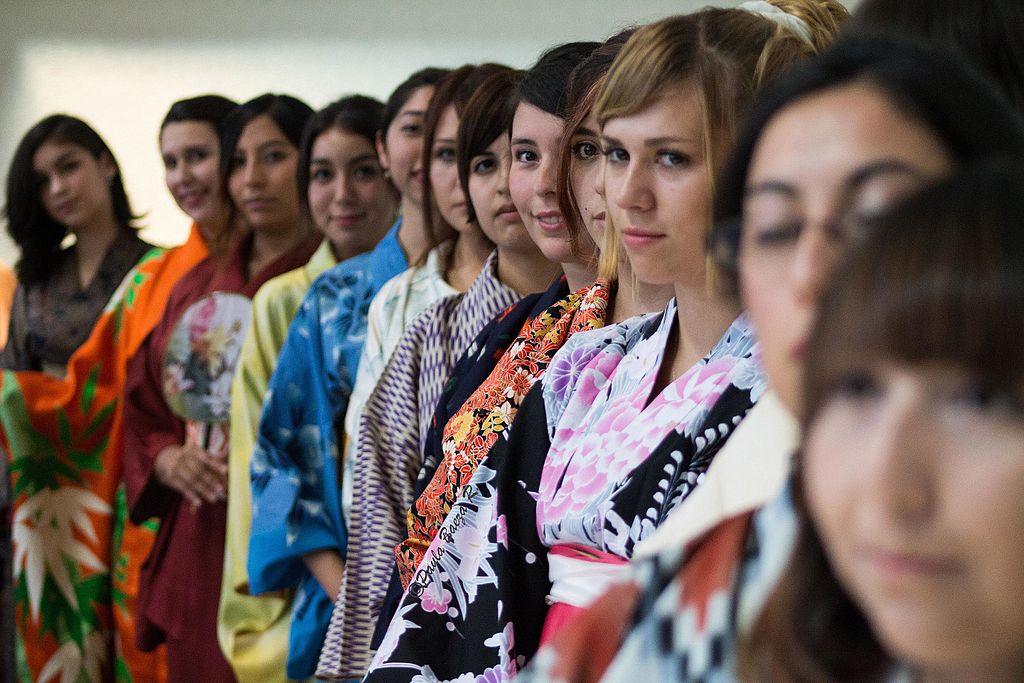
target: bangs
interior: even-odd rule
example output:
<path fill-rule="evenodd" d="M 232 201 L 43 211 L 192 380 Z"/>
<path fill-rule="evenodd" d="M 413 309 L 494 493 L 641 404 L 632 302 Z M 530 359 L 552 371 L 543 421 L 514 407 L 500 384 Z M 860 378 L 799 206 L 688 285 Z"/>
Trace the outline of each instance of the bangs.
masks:
<path fill-rule="evenodd" d="M 1024 168 L 1016 163 L 1009 167 L 985 165 L 928 189 L 872 223 L 866 242 L 852 249 L 823 299 L 809 348 L 805 387 L 805 416 L 822 406 L 834 386 L 851 370 L 885 360 L 913 365 L 944 363 L 955 365 L 999 387 L 1016 387 L 1024 377 L 1024 204 L 1018 196 L 1024 184 Z"/>

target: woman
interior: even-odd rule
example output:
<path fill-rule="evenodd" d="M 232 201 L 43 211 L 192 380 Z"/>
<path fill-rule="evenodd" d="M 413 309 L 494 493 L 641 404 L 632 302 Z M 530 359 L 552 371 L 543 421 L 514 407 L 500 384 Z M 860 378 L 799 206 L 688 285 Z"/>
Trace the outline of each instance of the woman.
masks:
<path fill-rule="evenodd" d="M 15 489 L 16 553 L 26 561 L 15 570 L 16 589 L 19 628 L 29 670 L 35 675 L 60 661 L 71 662 L 66 671 L 106 671 L 115 667 L 130 672 L 135 681 L 161 681 L 167 679 L 163 652 L 142 653 L 134 647 L 134 609 L 138 568 L 152 544 L 152 531 L 123 525 L 126 512 L 118 492 L 122 462 L 121 400 L 127 362 L 160 319 L 173 285 L 208 253 L 204 235 L 212 238 L 225 228 L 228 210 L 218 177 L 219 131 L 224 117 L 236 105 L 222 96 L 206 95 L 174 102 L 161 125 L 159 144 L 167 168 L 166 182 L 175 200 L 208 193 L 210 203 L 224 207 L 207 211 L 208 203 L 183 202 L 195 222 L 186 244 L 173 250 L 151 252 L 114 296 L 107 311 L 99 318 L 88 340 L 72 354 L 63 380 L 42 373 L 20 372 L 4 378 L 3 437 L 10 456 Z M 65 548 L 68 557 L 73 546 L 89 550 L 78 562 L 76 588 L 99 587 L 99 597 L 89 601 L 75 601 L 72 592 L 58 589 L 62 575 L 57 567 L 34 564 L 30 559 L 51 548 Z M 73 537 L 64 512 L 70 499 L 76 516 L 87 514 L 80 504 L 87 503 L 94 533 L 93 537 Z M 70 615 L 67 625 L 47 626 L 45 638 L 40 613 L 43 603 Z M 85 468 L 77 453 L 95 458 L 99 466 Z M 96 630 L 71 631 L 71 623 L 93 624 Z M 47 463 L 42 470 L 26 469 L 29 462 Z M 29 522 L 37 517 L 51 521 L 41 527 Z M 111 596 L 117 596 L 119 607 L 113 610 Z M 59 657 L 78 652 L 78 656 L 64 660 Z M 54 479 L 51 472 L 65 472 Z"/>
<path fill-rule="evenodd" d="M 8 173 L 6 207 L 9 234 L 22 252 L 15 268 L 19 282 L 11 313 L 7 344 L 0 354 L 0 367 L 13 370 L 37 370 L 62 378 L 70 354 L 87 339 L 94 323 L 125 275 L 151 246 L 137 236 L 133 215 L 114 156 L 100 136 L 85 122 L 64 114 L 48 116 L 29 130 L 19 143 Z M 62 249 L 63 240 L 73 234 L 74 245 Z"/>
<path fill-rule="evenodd" d="M 1020 231 L 1024 210 L 1017 191 L 1024 179 L 1019 159 L 1011 164 L 989 164 L 971 168 L 906 202 L 876 223 L 862 246 L 854 250 L 824 297 L 808 347 L 804 425 L 806 432 L 793 491 L 797 539 L 791 560 L 767 604 L 743 654 L 748 676 L 760 680 L 960 680 L 1019 681 L 1024 674 L 1024 626 L 1018 589 L 1022 578 L 1021 493 L 1024 488 L 1024 372 L 1020 343 L 1004 333 L 1024 323 L 1024 245 Z"/>
<path fill-rule="evenodd" d="M 160 530 L 140 578 L 138 646 L 145 651 L 166 643 L 170 680 L 234 681 L 233 673 L 216 644 L 216 613 L 223 566 L 230 382 L 234 371 L 240 332 L 251 316 L 249 299 L 264 282 L 307 261 L 320 241 L 301 219 L 295 178 L 301 133 L 313 110 L 290 96 L 265 94 L 237 107 L 224 123 L 221 175 L 242 227 L 222 257 L 208 257 L 179 282 L 172 293 L 164 318 L 129 364 L 126 391 L 125 483 L 131 522 L 141 524 L 151 517 L 160 518 Z"/>
<path fill-rule="evenodd" d="M 291 557 L 292 534 L 286 534 L 280 506 L 256 504 L 258 528 L 276 530 L 253 538 L 253 556 L 264 563 L 250 580 L 246 568 L 250 542 L 252 500 L 249 471 L 264 398 L 290 323 L 312 281 L 337 263 L 372 250 L 395 221 L 398 197 L 391 183 L 385 178 L 375 148 L 384 105 L 373 98 L 357 95 L 340 99 L 316 113 L 305 126 L 298 163 L 298 185 L 303 215 L 325 238 L 305 266 L 267 281 L 253 298 L 253 320 L 241 348 L 232 390 L 232 414 L 229 465 L 229 502 L 225 570 L 217 630 L 225 654 L 241 682 L 286 678 L 285 661 L 292 661 L 288 677 L 299 680 L 311 676 L 320 643 L 311 643 L 315 653 L 303 655 L 300 645 L 316 639 L 309 631 L 326 630 L 327 618 L 315 604 L 328 598 L 308 584 L 290 610 L 279 594 L 254 598 L 249 594 L 266 592 L 268 583 L 277 591 L 307 583 L 310 573 L 300 558 Z M 288 476 L 276 463 L 261 463 L 268 476 Z M 273 578 L 269 578 L 267 566 L 281 568 Z M 292 637 L 289 647 L 289 620 Z"/>
<path fill-rule="evenodd" d="M 468 202 L 468 216 L 497 247 L 466 294 L 445 298 L 423 312 L 406 330 L 368 402 L 361 421 L 353 484 L 352 529 L 353 549 L 336 612 L 343 621 L 334 630 L 342 639 L 353 638 L 342 645 L 342 669 L 361 675 L 369 659 L 367 636 L 380 607 L 391 572 L 391 550 L 400 538 L 402 519 L 412 500 L 412 492 L 421 463 L 422 444 L 432 414 L 455 361 L 485 325 L 522 296 L 554 278 L 556 267 L 546 259 L 529 237 L 508 194 L 507 108 L 518 74 L 510 70 L 496 74 L 481 85 L 468 104 L 459 125 L 458 146 L 459 173 Z M 330 658 L 329 650 L 336 641 L 328 640 L 322 658 Z"/>
<path fill-rule="evenodd" d="M 680 305 L 688 311 L 677 332 L 674 302 L 668 312 L 571 338 L 555 358 L 542 383 L 524 402 L 507 442 L 481 467 L 444 523 L 437 540 L 464 537 L 464 541 L 436 543 L 417 570 L 409 598 L 392 623 L 392 635 L 401 648 L 403 630 L 426 634 L 446 655 L 418 660 L 440 675 L 492 672 L 501 678 L 513 675 L 536 647 L 547 612 L 542 596 L 550 592 L 555 601 L 584 605 L 595 589 L 615 577 L 636 541 L 656 526 L 659 507 L 667 512 L 687 492 L 689 483 L 717 450 L 720 441 L 687 436 L 744 415 L 761 382 L 750 359 L 751 340 L 743 319 L 731 321 L 736 311 L 703 295 L 702 235 L 708 197 L 704 180 L 713 164 L 700 143 L 724 145 L 731 137 L 730 121 L 739 116 L 757 84 L 755 65 L 769 53 L 777 69 L 811 50 L 810 46 L 757 15 L 733 10 L 710 10 L 686 17 L 675 17 L 638 30 L 618 55 L 594 108 L 608 152 L 605 185 L 609 222 L 621 232 L 638 280 L 673 285 Z M 657 372 L 663 353 L 680 355 L 677 338 L 709 346 L 681 376 Z M 461 642 L 450 642 L 441 620 L 408 622 L 401 615 L 419 603 L 425 613 L 434 605 L 449 604 Z M 705 71 L 694 86 L 690 80 L 702 51 L 712 49 L 728 58 L 715 59 L 717 76 Z M 659 246 L 662 253 L 684 258 L 686 267 L 665 262 L 644 250 L 662 233 L 676 244 Z M 736 84 L 728 95 L 687 96 L 686 87 L 710 87 L 714 84 Z M 649 148 L 647 137 L 687 138 L 691 145 L 681 153 L 674 144 Z M 629 193 L 641 189 L 621 182 L 622 174 L 645 174 L 639 208 Z M 629 227 L 648 225 L 648 239 L 632 240 Z M 558 585 L 552 588 L 548 578 L 548 552 L 557 558 L 552 575 Z M 721 103 L 705 115 L 697 102 Z M 604 462 L 626 470 L 607 472 L 596 465 Z M 582 579 L 568 585 L 562 580 L 573 572 Z M 706 397 L 691 387 L 716 387 Z M 565 553 L 550 546 L 577 543 Z M 667 390 L 651 389 L 658 377 Z M 610 396 L 602 385 L 614 378 Z M 654 394 L 653 408 L 642 405 Z M 632 157 L 644 170 L 633 170 Z"/>
<path fill-rule="evenodd" d="M 655 558 L 639 562 L 634 581 L 611 588 L 576 625 L 575 632 L 558 639 L 537 658 L 536 680 L 625 680 L 642 674 L 664 680 L 736 675 L 736 633 L 745 633 L 786 557 L 793 527 L 768 508 L 747 536 L 750 508 L 770 498 L 786 475 L 789 457 L 799 437 L 793 422 L 804 400 L 801 388 L 802 353 L 822 290 L 838 257 L 862 231 L 863 219 L 948 173 L 954 166 L 1005 150 L 1018 155 L 1024 148 L 1022 124 L 992 90 L 952 59 L 889 42 L 847 41 L 786 77 L 758 100 L 719 187 L 713 243 L 724 266 L 716 275 L 727 291 L 740 293 L 758 330 L 765 369 L 776 406 L 768 413 L 748 415 L 716 459 L 700 487 L 707 508 L 676 516 L 713 530 L 688 543 L 667 544 Z M 707 611 L 699 628 L 693 622 L 694 609 Z M 962 96 L 977 104 L 970 113 L 962 111 Z M 705 656 L 712 641 L 720 655 L 713 659 Z M 687 539 L 688 528 L 675 528 L 675 535 Z M 669 634 L 668 639 L 652 641 L 654 634 Z"/>

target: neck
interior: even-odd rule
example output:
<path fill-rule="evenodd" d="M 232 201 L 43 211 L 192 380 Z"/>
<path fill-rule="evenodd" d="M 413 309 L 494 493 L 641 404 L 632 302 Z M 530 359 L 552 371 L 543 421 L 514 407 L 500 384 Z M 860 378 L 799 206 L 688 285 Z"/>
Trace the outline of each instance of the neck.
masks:
<path fill-rule="evenodd" d="M 498 278 L 506 285 L 521 295 L 542 291 L 548 287 L 553 279 L 560 274 L 560 265 L 547 260 L 537 248 L 528 253 L 514 253 L 499 247 L 498 251 L 497 270 Z"/>
<path fill-rule="evenodd" d="M 255 230 L 254 232 L 248 266 L 248 277 L 253 277 L 268 265 L 294 248 L 309 236 L 310 229 L 305 224 L 300 222 L 291 230 L 283 230 L 279 228 L 272 230 Z"/>
<path fill-rule="evenodd" d="M 423 260 L 432 245 L 432 236 L 428 234 L 422 215 L 422 207 L 403 195 L 401 206 L 402 218 L 402 224 L 398 231 L 397 238 L 402 249 L 409 263 L 417 263 Z"/>
<path fill-rule="evenodd" d="M 707 354 L 739 314 L 740 309 L 734 305 L 712 297 L 704 286 L 676 285 L 674 289 L 677 305 L 678 331 L 674 367 L 681 368 L 676 377 Z"/>
<path fill-rule="evenodd" d="M 480 273 L 487 258 L 493 250 L 493 246 L 478 227 L 472 226 L 458 236 L 453 247 L 450 259 L 445 274 L 445 279 L 456 291 L 465 292 Z"/>
<path fill-rule="evenodd" d="M 563 272 L 566 278 L 567 285 L 570 292 L 575 292 L 594 283 L 596 279 L 596 268 L 580 262 L 574 261 L 560 264 Z"/>
<path fill-rule="evenodd" d="M 642 282 L 635 278 L 628 263 L 624 262 L 619 265 L 617 290 L 609 305 L 611 309 L 608 319 L 613 323 L 618 323 L 634 316 L 663 310 L 668 302 L 674 295 L 674 288 L 670 285 L 655 285 Z"/>
<path fill-rule="evenodd" d="M 105 216 L 89 225 L 86 229 L 76 231 L 75 256 L 77 262 L 80 285 L 84 288 L 90 284 L 95 276 L 110 246 L 117 237 L 121 229 L 112 216 Z"/>
<path fill-rule="evenodd" d="M 231 219 L 230 212 L 226 209 L 222 211 L 218 211 L 216 215 L 207 220 L 202 222 L 196 221 L 197 229 L 203 238 L 209 249 L 229 228 L 229 223 Z"/>

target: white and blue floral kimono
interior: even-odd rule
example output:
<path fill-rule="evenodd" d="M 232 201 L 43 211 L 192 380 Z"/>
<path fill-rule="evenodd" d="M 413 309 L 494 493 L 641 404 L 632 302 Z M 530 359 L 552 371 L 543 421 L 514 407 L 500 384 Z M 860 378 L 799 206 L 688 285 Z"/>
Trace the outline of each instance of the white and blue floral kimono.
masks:
<path fill-rule="evenodd" d="M 315 279 L 290 327 L 265 399 L 251 469 L 253 509 L 248 561 L 249 588 L 255 594 L 295 588 L 287 667 L 288 678 L 305 679 L 313 675 L 334 604 L 302 560 L 305 553 L 334 548 L 345 558 L 347 540 L 338 479 L 338 449 L 336 428 L 342 424 L 364 342 L 369 304 L 383 284 L 409 266 L 397 238 L 400 218 L 374 250 L 346 260 Z"/>

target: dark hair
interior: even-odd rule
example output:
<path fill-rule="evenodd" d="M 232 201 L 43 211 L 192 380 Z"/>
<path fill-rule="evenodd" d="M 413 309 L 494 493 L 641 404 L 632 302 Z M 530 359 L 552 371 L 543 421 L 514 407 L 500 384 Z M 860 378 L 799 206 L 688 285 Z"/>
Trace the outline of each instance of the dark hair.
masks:
<path fill-rule="evenodd" d="M 1024 359 L 1018 335 L 1024 324 L 1024 202 L 1024 163 L 1003 159 L 978 163 L 906 200 L 875 221 L 864 242 L 849 251 L 827 287 L 810 339 L 805 376 L 804 425 L 806 435 L 844 376 L 864 363 L 885 359 L 913 365 L 941 360 L 964 368 L 998 387 L 1015 388 L 1024 377 Z M 836 578 L 808 512 L 805 482 L 800 477 L 793 493 L 801 530 L 791 560 L 741 650 L 742 679 L 773 678 L 795 681 L 883 679 L 893 666 L 892 657 L 875 636 L 865 614 Z"/>
<path fill-rule="evenodd" d="M 300 201 L 305 217 L 309 218 L 308 190 L 310 179 L 310 165 L 312 148 L 317 139 L 325 132 L 337 128 L 363 138 L 375 149 L 376 137 L 381 128 L 383 105 L 379 100 L 363 95 L 350 95 L 333 102 L 311 116 L 307 122 L 302 136 L 297 173 L 297 179 Z"/>
<path fill-rule="evenodd" d="M 433 148 L 438 124 L 448 106 L 454 106 L 456 115 L 461 118 L 472 95 L 489 76 L 509 69 L 509 67 L 494 63 L 485 63 L 480 65 L 467 64 L 452 71 L 438 84 L 424 118 L 424 132 L 422 152 L 422 166 L 424 178 L 423 204 L 422 208 L 424 224 L 433 242 L 438 243 L 447 236 L 448 230 L 437 224 L 438 217 L 433 198 L 433 191 L 429 176 L 433 158 Z"/>
<path fill-rule="evenodd" d="M 428 67 L 411 74 L 407 79 L 397 86 L 388 99 L 384 107 L 381 124 L 381 140 L 386 140 L 387 130 L 411 96 L 420 88 L 426 86 L 435 86 L 451 72 L 447 69 Z"/>
<path fill-rule="evenodd" d="M 222 123 L 230 112 L 236 107 L 237 103 L 223 96 L 212 94 L 208 94 L 176 101 L 171 105 L 160 126 L 161 132 L 168 124 L 191 121 L 196 121 L 210 124 L 219 135 Z"/>
<path fill-rule="evenodd" d="M 567 91 L 571 75 L 578 65 L 586 59 L 601 43 L 587 41 L 568 43 L 551 48 L 544 52 L 533 66 L 525 72 L 518 86 L 517 100 L 530 104 L 548 113 L 565 119 L 567 114 Z"/>
<path fill-rule="evenodd" d="M 582 244 L 585 230 L 572 183 L 571 172 L 573 161 L 573 138 L 591 112 L 603 79 L 618 53 L 636 29 L 629 28 L 614 35 L 589 54 L 571 73 L 566 91 L 565 109 L 567 113 L 565 132 L 560 146 L 556 193 L 560 210 L 565 221 L 572 251 L 578 257 L 590 256 L 583 253 Z"/>
<path fill-rule="evenodd" d="M 917 37 L 935 46 L 953 50 L 997 83 L 1017 110 L 1024 112 L 1024 4 L 1017 0 L 986 0 L 982 2 L 937 2 L 933 0 L 864 0 L 858 7 L 847 29 L 851 34 L 879 34 L 897 37 Z"/>
<path fill-rule="evenodd" d="M 499 137 L 508 133 L 514 109 L 516 87 L 523 73 L 510 68 L 494 73 L 478 86 L 469 101 L 460 120 L 457 137 L 457 163 L 460 185 L 465 196 L 469 222 L 477 221 L 476 213 L 469 190 L 470 165 L 473 158 L 482 153 Z"/>
<path fill-rule="evenodd" d="M 827 90 L 855 83 L 865 83 L 879 90 L 889 103 L 904 115 L 927 126 L 958 165 L 997 153 L 1024 154 L 1024 125 L 1020 116 L 1006 104 L 1005 98 L 953 56 L 904 42 L 882 37 L 850 37 L 843 39 L 827 52 L 795 68 L 784 78 L 765 89 L 757 99 L 720 180 L 714 208 L 714 226 L 709 238 L 710 247 L 717 259 L 719 284 L 725 293 L 735 296 L 738 290 L 738 276 L 735 267 L 740 241 L 739 218 L 742 214 L 744 189 L 750 164 L 761 134 L 776 115 L 794 102 Z"/>
<path fill-rule="evenodd" d="M 122 231 L 134 229 L 135 216 L 124 188 L 121 172 L 115 157 L 108 146 L 95 130 L 81 119 L 65 114 L 55 114 L 45 118 L 34 126 L 23 136 L 16 149 L 7 175 L 5 212 L 8 222 L 8 233 L 21 250 L 21 255 L 15 266 L 18 280 L 26 286 L 45 282 L 50 276 L 55 258 L 68 231 L 67 227 L 52 218 L 43 207 L 40 196 L 40 187 L 33 166 L 34 157 L 39 148 L 47 142 L 67 143 L 83 148 L 95 159 L 109 158 L 115 170 L 109 186 L 114 217 Z"/>

